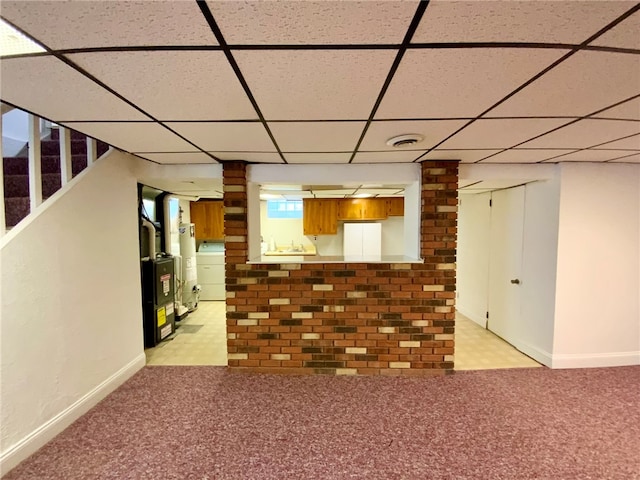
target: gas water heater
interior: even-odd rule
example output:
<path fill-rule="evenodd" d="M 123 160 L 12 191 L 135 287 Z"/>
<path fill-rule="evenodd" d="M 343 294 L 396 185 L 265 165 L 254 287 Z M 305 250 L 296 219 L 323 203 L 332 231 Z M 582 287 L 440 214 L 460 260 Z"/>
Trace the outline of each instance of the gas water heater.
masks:
<path fill-rule="evenodd" d="M 195 225 L 192 223 L 179 225 L 180 252 L 182 259 L 182 301 L 189 311 L 193 311 L 197 307 L 199 300 L 200 287 L 197 282 L 196 246 L 195 235 Z"/>

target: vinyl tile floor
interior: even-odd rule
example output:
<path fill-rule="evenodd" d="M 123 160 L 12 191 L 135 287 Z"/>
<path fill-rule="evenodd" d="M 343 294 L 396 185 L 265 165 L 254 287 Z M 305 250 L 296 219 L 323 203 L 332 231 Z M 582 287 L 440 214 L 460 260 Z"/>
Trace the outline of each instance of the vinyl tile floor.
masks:
<path fill-rule="evenodd" d="M 145 349 L 147 365 L 202 365 L 227 366 L 227 358 L 226 309 L 224 301 L 200 301 L 196 310 L 188 315 L 185 319 L 178 323 L 178 327 L 173 335 L 153 348 Z"/>
<path fill-rule="evenodd" d="M 510 368 L 522 368 L 541 367 L 539 363 L 519 351 L 514 347 L 499 337 L 458 312 L 456 316 L 455 333 L 455 347 L 454 370 L 476 370 Z"/>
<path fill-rule="evenodd" d="M 224 301 L 200 301 L 197 310 L 189 314 L 187 318 L 180 322 L 175 334 L 155 347 L 145 350 L 148 365 L 204 365 L 227 366 L 226 329 L 226 310 Z M 455 370 L 470 370 L 539 367 L 538 363 L 522 353 L 506 342 L 458 312 L 456 318 L 455 353 Z"/>

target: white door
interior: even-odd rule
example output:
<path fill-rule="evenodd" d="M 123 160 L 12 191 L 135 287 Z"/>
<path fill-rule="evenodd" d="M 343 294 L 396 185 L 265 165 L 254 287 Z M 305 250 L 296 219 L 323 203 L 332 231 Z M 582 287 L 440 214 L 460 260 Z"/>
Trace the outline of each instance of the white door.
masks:
<path fill-rule="evenodd" d="M 525 186 L 493 192 L 492 197 L 490 237 L 489 292 L 489 304 L 488 329 L 512 344 L 518 339 L 518 327 L 520 320 L 521 291 L 520 286 L 523 280 L 521 276 L 524 218 Z"/>

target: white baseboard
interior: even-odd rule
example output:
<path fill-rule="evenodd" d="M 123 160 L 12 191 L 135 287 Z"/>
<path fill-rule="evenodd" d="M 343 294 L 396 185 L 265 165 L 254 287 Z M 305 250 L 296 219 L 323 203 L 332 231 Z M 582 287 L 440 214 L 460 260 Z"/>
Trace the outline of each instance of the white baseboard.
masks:
<path fill-rule="evenodd" d="M 633 352 L 623 352 L 592 354 L 554 354 L 552 357 L 552 368 L 557 369 L 568 368 L 587 368 L 610 367 L 636 365 L 640 365 L 640 350 Z"/>
<path fill-rule="evenodd" d="M 535 346 L 523 342 L 513 341 L 513 346 L 526 355 L 534 359 L 539 363 L 548 367 L 552 367 L 552 361 L 553 355 L 550 353 Z"/>
<path fill-rule="evenodd" d="M 96 405 L 103 399 L 147 364 L 144 352 L 133 360 L 57 415 L 39 427 L 0 455 L 0 476 L 4 475 L 48 442 Z"/>
<path fill-rule="evenodd" d="M 486 328 L 486 312 L 481 314 L 472 311 L 467 309 L 464 305 L 456 304 L 456 310 L 463 315 L 479 325 L 483 328 Z"/>

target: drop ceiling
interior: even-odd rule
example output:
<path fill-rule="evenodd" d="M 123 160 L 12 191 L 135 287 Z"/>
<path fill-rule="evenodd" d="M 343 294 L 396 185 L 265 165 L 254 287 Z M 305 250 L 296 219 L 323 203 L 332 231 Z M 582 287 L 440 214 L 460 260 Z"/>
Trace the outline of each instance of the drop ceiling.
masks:
<path fill-rule="evenodd" d="M 106 1 L 2 1 L 0 17 L 45 48 L 44 53 L 0 56 L 1 78 L 0 99 L 5 103 L 82 132 L 149 161 L 164 164 L 214 163 L 230 160 L 277 164 L 405 163 L 436 159 L 473 163 L 640 162 L 640 3 L 633 1 L 347 1 Z M 402 134 L 421 134 L 425 140 L 399 149 L 385 145 L 389 138 Z"/>

